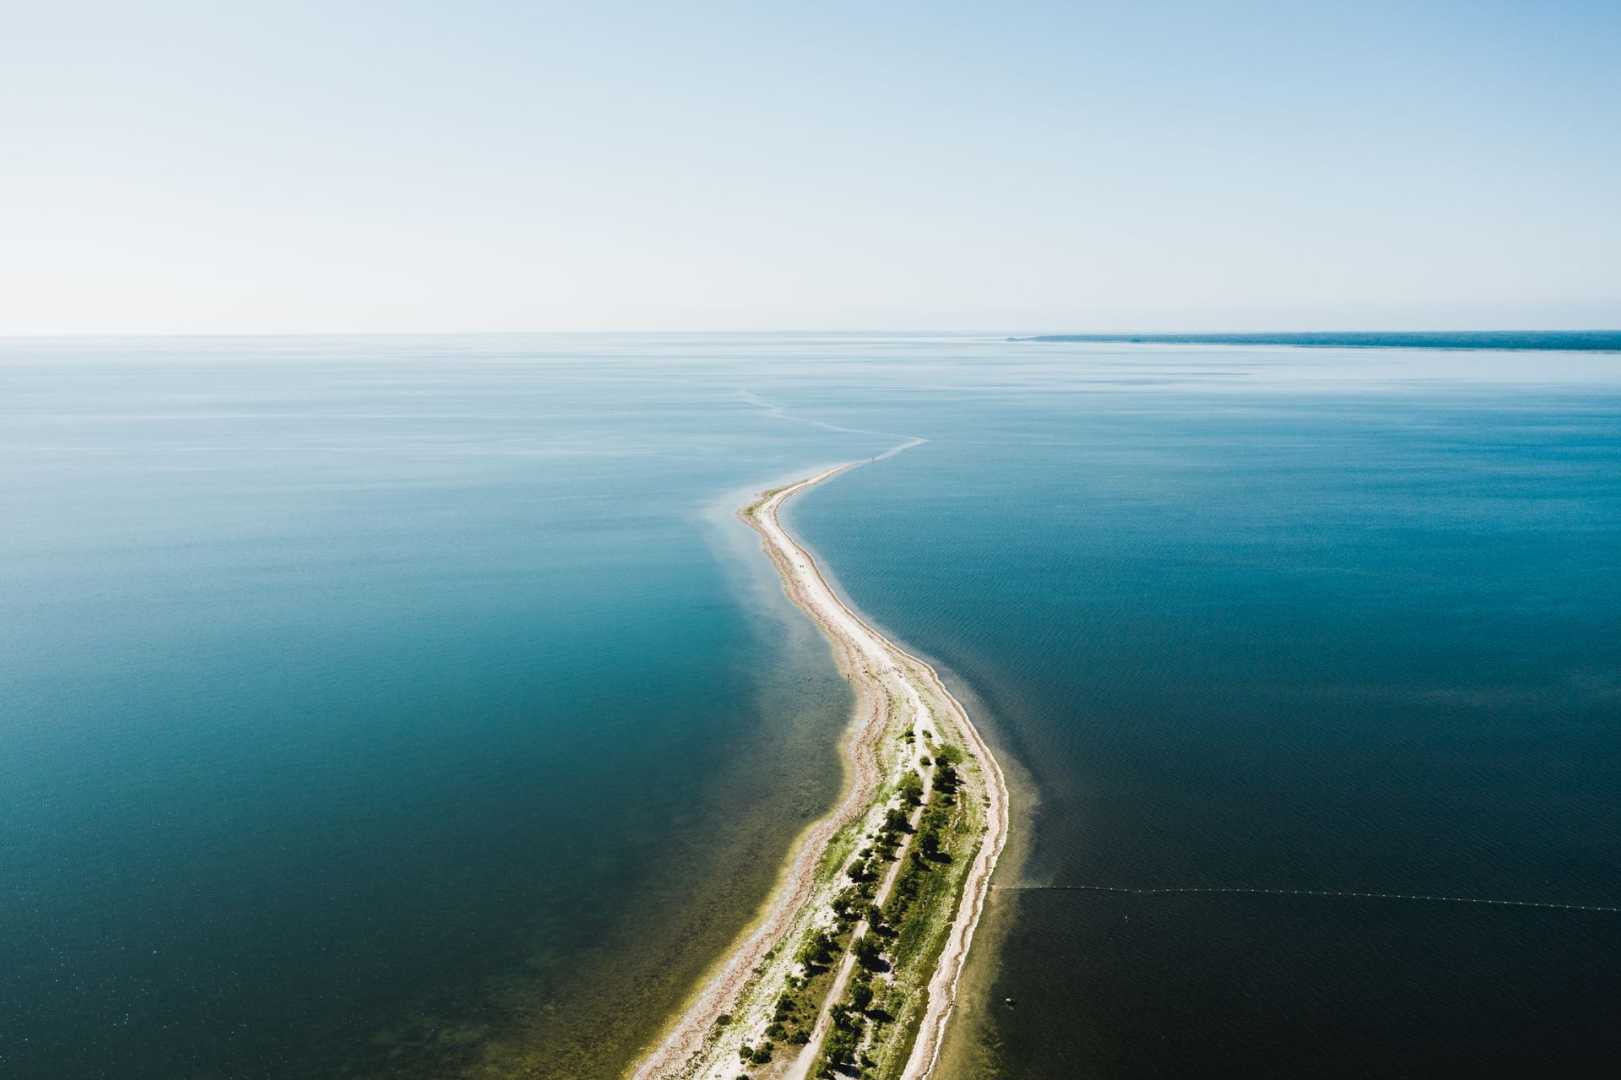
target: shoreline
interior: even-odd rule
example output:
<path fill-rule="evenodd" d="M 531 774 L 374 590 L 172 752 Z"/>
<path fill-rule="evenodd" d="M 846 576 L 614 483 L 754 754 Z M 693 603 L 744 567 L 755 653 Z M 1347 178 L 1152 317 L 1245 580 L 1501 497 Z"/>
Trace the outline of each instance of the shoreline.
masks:
<path fill-rule="evenodd" d="M 809 825 L 792 844 L 770 894 L 730 948 L 709 967 L 687 999 L 626 1074 L 636 1080 L 737 1075 L 737 1056 L 725 1054 L 728 1034 L 758 1018 L 762 986 L 795 970 L 788 944 L 810 927 L 836 881 L 829 878 L 846 857 L 836 851 L 840 844 L 859 843 L 859 827 L 881 808 L 886 776 L 914 766 L 925 743 L 919 740 L 909 759 L 886 749 L 898 689 L 911 701 L 920 731 L 931 740 L 940 717 L 930 704 L 938 706 L 971 759 L 984 809 L 983 826 L 940 952 L 927 981 L 927 1002 L 897 1077 L 924 1080 L 934 1073 L 959 996 L 964 967 L 990 892 L 990 880 L 1007 839 L 1010 801 L 1001 768 L 967 713 L 929 664 L 876 631 L 827 581 L 811 553 L 780 523 L 779 510 L 790 498 L 866 462 L 848 462 L 766 492 L 739 510 L 739 516 L 758 534 L 790 600 L 813 620 L 832 650 L 839 672 L 856 693 L 851 719 L 839 745 L 845 783 L 831 810 Z M 766 1073 L 804 1076 L 817 1049 L 813 1042 Z M 824 1029 L 828 1000 L 819 1007 L 818 1030 Z"/>

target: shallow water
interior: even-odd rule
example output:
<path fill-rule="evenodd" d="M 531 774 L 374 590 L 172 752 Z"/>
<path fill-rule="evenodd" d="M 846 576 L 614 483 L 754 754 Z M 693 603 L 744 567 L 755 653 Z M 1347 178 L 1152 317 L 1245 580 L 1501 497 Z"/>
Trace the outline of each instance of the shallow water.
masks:
<path fill-rule="evenodd" d="M 822 644 L 786 603 L 730 507 L 751 487 L 923 435 L 931 441 L 813 491 L 788 515 L 858 604 L 898 637 L 948 664 L 982 700 L 989 732 L 1027 767 L 1041 798 L 1019 883 L 1346 889 L 1610 903 L 1621 899 L 1621 594 L 1621 359 L 1613 355 L 1027 343 L 965 337 L 689 336 L 19 342 L 0 343 L 0 644 L 0 883 L 0 1073 L 51 1077 L 612 1076 L 765 891 L 787 839 L 834 796 L 833 742 L 848 700 Z M 1613 1044 L 1621 916 L 1251 895 L 1150 897 L 1040 889 L 997 897 L 1009 920 L 991 1008 L 971 1007 L 961 1031 L 991 1048 L 1006 1076 L 1159 1075 L 1227 1066 L 1260 1073 L 1401 1073 L 1445 1061 L 1573 1066 Z"/>
<path fill-rule="evenodd" d="M 835 793 L 834 743 L 848 700 L 819 642 L 787 612 L 763 562 L 716 504 L 821 454 L 838 435 L 773 419 L 740 398 L 722 363 L 637 343 L 383 340 L 8 344 L 0 372 L 5 652 L 0 790 L 0 1072 L 8 1076 L 449 1076 L 483 1067 L 563 1076 L 612 1075 L 765 891 L 788 838 Z"/>

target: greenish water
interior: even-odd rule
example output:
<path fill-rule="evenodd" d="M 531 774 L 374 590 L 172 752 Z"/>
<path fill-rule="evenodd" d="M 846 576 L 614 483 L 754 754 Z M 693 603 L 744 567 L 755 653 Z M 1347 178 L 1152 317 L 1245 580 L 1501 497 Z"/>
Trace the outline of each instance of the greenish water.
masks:
<path fill-rule="evenodd" d="M 1039 796 L 1019 884 L 1370 890 L 1615 904 L 1621 896 L 1621 371 L 1607 354 L 1010 342 L 993 337 L 697 335 L 0 342 L 0 745 L 0 1074 L 19 1077 L 613 1076 L 763 896 L 790 836 L 832 799 L 847 690 L 731 510 L 751 489 L 922 435 L 931 441 L 811 492 L 788 515 L 860 607 L 966 681 L 990 736 L 1027 769 Z M 1610 1004 L 1621 998 L 1621 918 L 1601 914 L 1233 894 L 1154 896 L 1040 889 L 997 896 L 1001 957 L 975 956 L 997 1006 L 970 1003 L 959 1029 L 1011 1076 L 1392 1073 L 1471 1067 L 1568 1071 L 1615 1046 Z"/>

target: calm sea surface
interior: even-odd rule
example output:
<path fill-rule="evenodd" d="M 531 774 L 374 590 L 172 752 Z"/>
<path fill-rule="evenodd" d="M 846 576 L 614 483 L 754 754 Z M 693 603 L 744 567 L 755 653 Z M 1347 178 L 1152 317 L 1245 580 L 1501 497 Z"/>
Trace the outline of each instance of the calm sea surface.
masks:
<path fill-rule="evenodd" d="M 1016 1077 L 1430 1073 L 1445 1065 L 1580 1073 L 1621 1047 L 1621 913 L 1237 892 L 1136 895 L 1065 887 L 1320 889 L 1621 906 L 1621 354 L 1007 341 L 991 337 L 695 336 L 0 341 L 0 1066 L 6 1078 L 612 1077 L 766 892 L 787 840 L 835 795 L 834 745 L 849 700 L 819 639 L 789 606 L 732 510 L 751 488 L 920 435 L 931 441 L 808 494 L 791 518 L 859 606 L 960 677 L 997 745 L 1027 773 L 1023 863 L 1009 863 L 975 975 L 989 993 L 966 1012 L 954 1052 L 964 1071 Z"/>

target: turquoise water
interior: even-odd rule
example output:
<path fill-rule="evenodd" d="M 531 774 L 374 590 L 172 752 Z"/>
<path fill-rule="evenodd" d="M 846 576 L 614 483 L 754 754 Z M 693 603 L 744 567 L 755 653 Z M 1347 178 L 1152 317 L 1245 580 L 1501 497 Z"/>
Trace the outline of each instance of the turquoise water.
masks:
<path fill-rule="evenodd" d="M 822 644 L 787 605 L 731 510 L 751 487 L 891 446 L 898 432 L 931 440 L 813 492 L 790 515 L 856 602 L 902 639 L 946 663 L 981 703 L 987 730 L 1035 782 L 1029 860 L 1004 885 L 1328 889 L 1621 904 L 1621 358 L 1605 354 L 1009 342 L 994 338 L 752 336 L 7 341 L 0 345 L 0 646 L 0 1073 L 27 1077 L 612 1076 L 764 892 L 788 838 L 834 796 L 833 744 L 848 701 Z M 1612 914 L 1240 894 L 1144 896 L 1039 888 L 997 895 L 1005 948 L 964 1028 L 1008 1076 L 1159 1075 L 1227 1066 L 1264 1074 L 1404 1072 L 1448 1062 L 1572 1068 L 1614 1042 L 1621 918 Z"/>
<path fill-rule="evenodd" d="M 0 759 L 0 1074 L 63 1077 L 453 1075 L 481 1064 L 560 1075 L 611 1075 L 763 893 L 791 833 L 832 798 L 834 745 L 848 699 L 818 642 L 784 611 L 768 570 L 726 515 L 737 493 L 822 456 L 839 435 L 773 419 L 738 396 L 728 363 L 655 343 L 375 340 L 8 343 L 0 367 L 0 464 L 4 754 Z"/>

